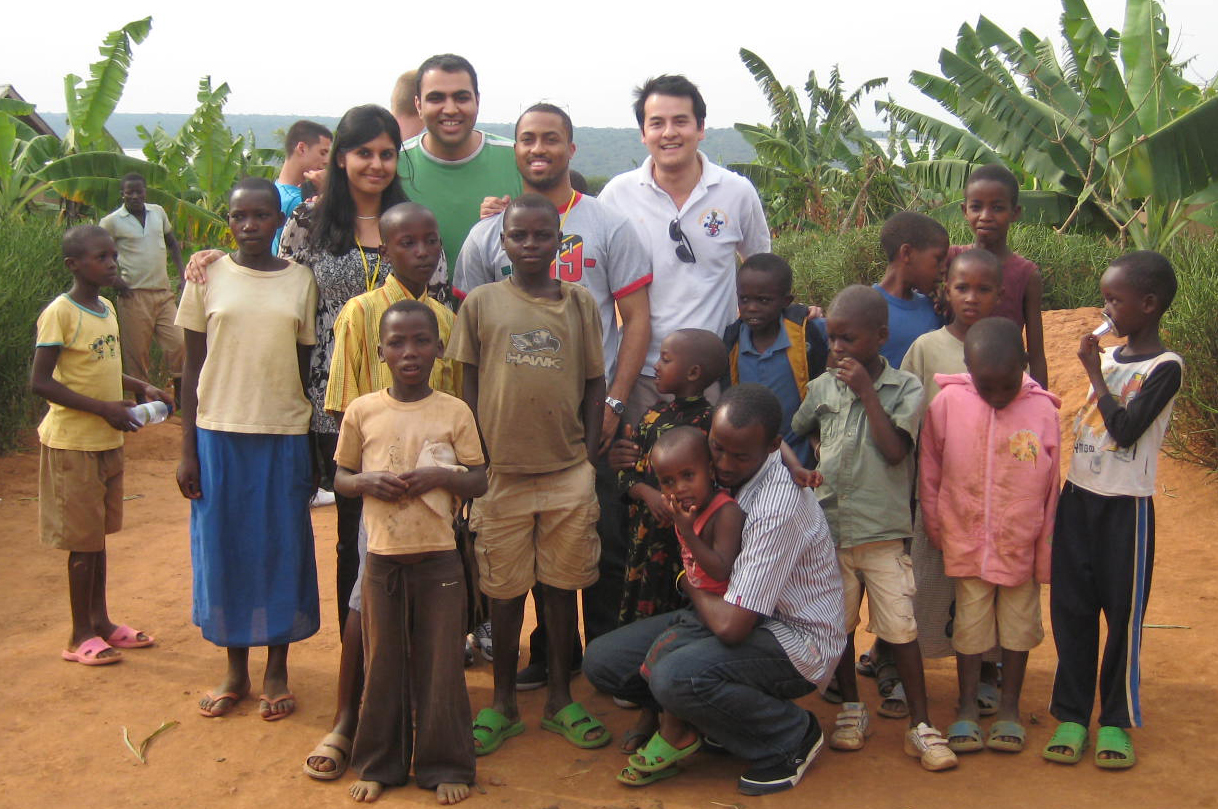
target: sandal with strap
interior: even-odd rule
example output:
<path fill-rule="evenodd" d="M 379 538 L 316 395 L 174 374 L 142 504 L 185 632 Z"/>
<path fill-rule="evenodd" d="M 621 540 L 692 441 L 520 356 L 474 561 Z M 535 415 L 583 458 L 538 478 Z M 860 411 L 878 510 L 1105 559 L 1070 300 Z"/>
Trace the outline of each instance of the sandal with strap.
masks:
<path fill-rule="evenodd" d="M 1021 723 L 1011 720 L 1000 720 L 993 723 L 990 728 L 985 745 L 988 749 L 1004 752 L 1022 752 L 1026 739 L 1026 731 Z M 1015 738 L 1019 741 L 1011 741 Z"/>
<path fill-rule="evenodd" d="M 982 681 L 978 684 L 977 698 L 977 702 L 979 714 L 984 717 L 992 716 L 997 713 L 1001 696 L 1001 693 L 998 685 Z"/>
<path fill-rule="evenodd" d="M 674 764 L 698 751 L 702 745 L 702 737 L 696 737 L 694 742 L 684 748 L 675 748 L 660 735 L 657 731 L 644 746 L 638 749 L 629 759 L 629 765 L 636 770 L 642 772 L 656 772 L 670 767 Z"/>
<path fill-rule="evenodd" d="M 583 749 L 595 749 L 607 745 L 611 740 L 611 735 L 602 723 L 594 717 L 578 702 L 573 702 L 559 711 L 550 719 L 542 719 L 541 726 L 545 730 L 559 734 L 576 747 Z M 588 735 L 599 729 L 599 735 L 593 736 Z"/>
<path fill-rule="evenodd" d="M 644 787 L 680 774 L 680 770 L 676 768 L 670 768 L 648 772 L 638 770 L 632 766 L 625 766 L 615 778 L 620 782 L 630 787 Z"/>
<path fill-rule="evenodd" d="M 1105 769 L 1126 769 L 1134 766 L 1136 762 L 1132 741 L 1127 731 L 1123 728 L 1112 726 L 1101 726 L 1097 732 L 1095 754 L 1095 766 Z M 1117 753 L 1121 758 L 1101 758 L 1101 753 Z"/>
<path fill-rule="evenodd" d="M 1062 722 L 1058 726 L 1053 735 L 1042 751 L 1042 757 L 1049 761 L 1066 764 L 1076 764 L 1080 761 L 1088 741 L 1087 728 L 1079 723 L 1071 722 Z M 1062 753 L 1052 749 L 1056 747 L 1065 748 L 1068 752 Z"/>
<path fill-rule="evenodd" d="M 958 720 L 948 727 L 946 732 L 948 747 L 955 753 L 968 753 L 981 751 L 984 747 L 981 728 L 976 722 L 969 720 Z"/>
<path fill-rule="evenodd" d="M 475 754 L 481 756 L 496 752 L 508 738 L 524 733 L 525 728 L 523 722 L 518 719 L 514 722 L 501 713 L 492 708 L 484 708 L 478 713 L 473 722 L 472 731 L 475 742 Z"/>
<path fill-rule="evenodd" d="M 887 681 L 881 682 L 879 689 L 879 694 L 883 698 L 877 711 L 879 715 L 889 718 L 899 719 L 908 717 L 909 709 L 903 685 L 898 678 L 894 677 Z M 884 686 L 888 686 L 887 691 Z"/>
<path fill-rule="evenodd" d="M 303 771 L 309 776 L 317 780 L 335 780 L 341 777 L 346 771 L 352 748 L 352 741 L 339 733 L 331 732 L 309 753 L 303 765 Z M 309 764 L 309 760 L 315 758 L 323 758 L 332 761 L 335 766 L 333 770 L 327 771 L 319 770 Z"/>

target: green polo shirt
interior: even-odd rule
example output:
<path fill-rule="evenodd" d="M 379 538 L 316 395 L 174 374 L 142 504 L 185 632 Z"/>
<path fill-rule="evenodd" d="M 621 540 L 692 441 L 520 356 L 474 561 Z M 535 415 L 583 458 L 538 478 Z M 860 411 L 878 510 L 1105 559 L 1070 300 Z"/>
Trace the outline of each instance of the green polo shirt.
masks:
<path fill-rule="evenodd" d="M 915 451 L 913 445 L 902 462 L 890 466 L 876 446 L 862 402 L 854 392 L 830 371 L 823 374 L 808 384 L 806 397 L 792 419 L 792 432 L 803 437 L 820 430 L 820 461 L 818 468 L 825 481 L 816 491 L 836 546 L 848 548 L 874 541 L 907 538 L 912 534 L 910 500 L 915 477 Z M 893 368 L 882 357 L 883 370 L 873 384 L 882 406 L 897 428 L 916 442 L 923 385 L 913 374 Z"/>

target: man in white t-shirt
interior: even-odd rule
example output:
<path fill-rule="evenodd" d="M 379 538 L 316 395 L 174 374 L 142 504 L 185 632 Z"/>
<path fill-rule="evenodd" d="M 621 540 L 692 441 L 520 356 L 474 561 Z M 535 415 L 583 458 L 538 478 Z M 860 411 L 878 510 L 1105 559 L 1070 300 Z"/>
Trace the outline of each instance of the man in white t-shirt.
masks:
<path fill-rule="evenodd" d="M 681 328 L 702 328 L 720 335 L 737 314 L 735 279 L 737 260 L 771 249 L 771 240 L 760 198 L 748 180 L 713 163 L 697 148 L 705 135 L 706 105 L 697 87 L 682 75 L 663 75 L 650 79 L 636 91 L 635 113 L 649 156 L 639 168 L 612 178 L 598 199 L 629 217 L 650 253 L 653 275 L 651 294 L 651 345 L 642 369 L 647 378 L 637 385 L 625 418 L 637 420 L 658 397 L 650 371 L 659 354 L 659 346 L 664 337 Z"/>
<path fill-rule="evenodd" d="M 545 195 L 559 210 L 563 240 L 551 270 L 554 277 L 584 286 L 595 297 L 601 317 L 607 388 L 601 456 L 595 460 L 601 516 L 597 526 L 602 543 L 599 580 L 583 596 L 585 633 L 588 641 L 615 628 L 623 583 L 626 551 L 625 512 L 616 488 L 616 475 L 608 466 L 603 452 L 617 432 L 646 355 L 650 338 L 649 288 L 652 278 L 650 257 L 627 218 L 593 198 L 579 193 L 572 188 L 569 163 L 575 152 L 572 122 L 564 110 L 543 102 L 527 109 L 518 120 L 515 133 L 515 158 L 525 191 Z M 453 293 L 461 299 L 479 285 L 500 281 L 513 270 L 501 243 L 502 212 L 480 220 L 470 231 L 455 263 Z M 545 684 L 544 632 L 533 633 L 529 666 L 518 675 L 517 688 L 524 690 Z"/>

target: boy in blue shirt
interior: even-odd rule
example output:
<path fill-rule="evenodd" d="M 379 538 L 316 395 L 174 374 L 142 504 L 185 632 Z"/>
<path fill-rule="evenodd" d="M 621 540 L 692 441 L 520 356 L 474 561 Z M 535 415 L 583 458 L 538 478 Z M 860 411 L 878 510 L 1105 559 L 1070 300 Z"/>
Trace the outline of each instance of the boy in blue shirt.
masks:
<path fill-rule="evenodd" d="M 791 418 L 801 404 L 803 392 L 809 382 L 824 372 L 828 349 L 823 336 L 814 328 L 807 328 L 808 306 L 792 303 L 792 269 L 786 260 L 772 253 L 758 253 L 748 258 L 737 271 L 737 294 L 740 317 L 726 328 L 722 337 L 729 352 L 729 372 L 721 381 L 721 387 L 747 382 L 762 384 L 774 393 L 782 405 L 783 417 L 780 431 L 788 445 L 794 450 L 802 466 L 812 467 L 808 440 L 791 432 Z"/>
<path fill-rule="evenodd" d="M 906 211 L 890 216 L 881 229 L 880 240 L 889 264 L 880 282 L 872 286 L 885 298 L 889 312 L 889 337 L 880 352 L 893 368 L 900 368 L 904 356 L 915 339 L 925 333 L 937 330 L 944 323 L 935 309 L 932 293 L 944 268 L 949 245 L 948 233 L 942 224 L 922 214 Z"/>

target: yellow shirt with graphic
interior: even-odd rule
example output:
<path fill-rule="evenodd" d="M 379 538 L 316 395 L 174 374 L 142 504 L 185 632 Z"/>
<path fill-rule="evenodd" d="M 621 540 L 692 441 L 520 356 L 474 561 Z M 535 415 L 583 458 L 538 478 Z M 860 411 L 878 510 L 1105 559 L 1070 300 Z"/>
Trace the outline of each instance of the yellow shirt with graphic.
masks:
<path fill-rule="evenodd" d="M 104 311 L 94 311 L 75 302 L 65 293 L 56 298 L 43 310 L 37 321 L 36 347 L 59 347 L 59 354 L 52 377 L 74 392 L 102 401 L 121 401 L 123 397 L 121 356 L 117 318 L 109 301 L 100 298 Z M 123 446 L 123 434 L 99 416 L 52 402 L 38 429 L 40 442 L 50 448 L 84 451 L 104 451 Z"/>

